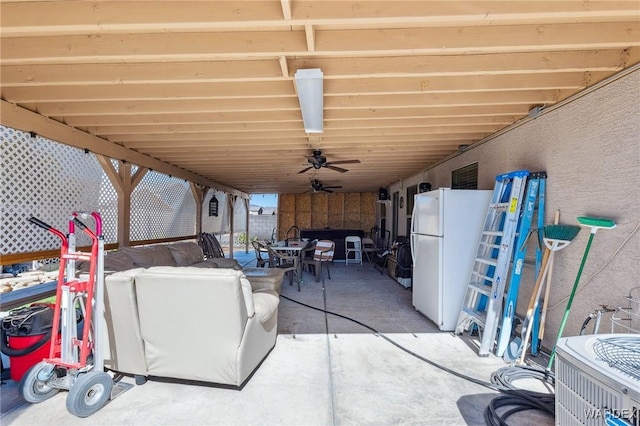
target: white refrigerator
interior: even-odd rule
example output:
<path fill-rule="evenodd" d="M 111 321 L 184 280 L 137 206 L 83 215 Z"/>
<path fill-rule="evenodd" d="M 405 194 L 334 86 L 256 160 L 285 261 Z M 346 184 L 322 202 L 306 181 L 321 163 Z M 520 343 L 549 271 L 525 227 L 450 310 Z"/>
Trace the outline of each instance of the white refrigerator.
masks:
<path fill-rule="evenodd" d="M 412 217 L 410 239 L 413 258 L 413 288 L 412 301 L 414 308 L 431 320 L 443 331 L 454 331 L 470 277 L 473 264 L 492 193 L 490 190 L 458 190 L 442 188 L 440 189 L 415 195 Z"/>

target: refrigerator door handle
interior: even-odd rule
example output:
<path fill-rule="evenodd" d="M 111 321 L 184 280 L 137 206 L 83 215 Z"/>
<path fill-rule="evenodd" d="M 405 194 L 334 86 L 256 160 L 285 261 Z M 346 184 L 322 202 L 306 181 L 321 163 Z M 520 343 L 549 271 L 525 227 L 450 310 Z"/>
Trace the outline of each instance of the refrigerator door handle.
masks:
<path fill-rule="evenodd" d="M 411 233 L 416 233 L 417 231 L 417 221 L 418 223 L 417 216 L 417 212 L 418 200 L 416 196 L 414 199 L 414 203 L 412 211 L 411 229 Z M 412 251 L 413 249 L 413 243 L 412 245 Z"/>
<path fill-rule="evenodd" d="M 417 245 L 415 242 L 416 237 L 417 239 L 417 235 L 411 232 L 410 237 L 410 245 L 412 256 L 412 265 L 415 269 L 416 265 L 416 260 L 418 257 L 417 249 Z"/>

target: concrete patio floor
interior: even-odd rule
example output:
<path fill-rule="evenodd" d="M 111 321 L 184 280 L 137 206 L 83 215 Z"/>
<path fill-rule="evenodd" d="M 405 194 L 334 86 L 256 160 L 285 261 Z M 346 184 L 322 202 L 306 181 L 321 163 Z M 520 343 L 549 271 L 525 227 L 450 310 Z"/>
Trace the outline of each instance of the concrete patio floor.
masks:
<path fill-rule="evenodd" d="M 410 355 L 358 324 L 282 299 L 279 310 L 279 336 L 274 349 L 240 391 L 199 383 L 189 383 L 152 379 L 142 386 L 135 386 L 86 419 L 77 418 L 67 412 L 65 405 L 66 391 L 42 403 L 31 405 L 23 402 L 17 393 L 17 385 L 9 381 L 1 387 L 3 425 L 71 425 L 78 424 L 131 425 L 378 425 L 414 424 L 485 425 L 483 413 L 488 404 L 498 393 L 445 372 Z M 378 272 L 370 264 L 346 266 L 338 263 L 331 268 L 332 279 L 317 283 L 308 272 L 303 275 L 304 281 L 300 292 L 286 280 L 283 284 L 283 295 L 312 306 L 333 311 L 365 323 L 409 350 L 463 374 L 488 382 L 492 372 L 507 365 L 497 357 L 478 357 L 474 340 L 439 331 L 431 322 L 411 307 L 411 289 L 406 290 L 386 275 Z M 511 416 L 509 423 L 515 425 L 552 425 L 554 420 L 543 414 L 530 411 Z M 251 266 L 250 257 L 236 256 L 241 263 Z M 133 378 L 126 377 L 123 381 L 133 384 Z"/>

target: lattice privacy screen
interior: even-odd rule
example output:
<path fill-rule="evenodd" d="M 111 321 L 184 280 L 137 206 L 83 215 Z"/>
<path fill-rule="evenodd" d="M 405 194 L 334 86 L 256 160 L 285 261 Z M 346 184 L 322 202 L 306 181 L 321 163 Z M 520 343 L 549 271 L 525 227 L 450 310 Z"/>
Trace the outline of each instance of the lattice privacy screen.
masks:
<path fill-rule="evenodd" d="M 130 237 L 131 241 L 176 237 L 191 235 L 195 235 L 195 216 L 196 208 L 195 201 L 188 182 L 181 179 L 174 178 L 154 171 L 149 171 L 131 194 L 131 224 Z"/>
<path fill-rule="evenodd" d="M 117 212 L 117 194 L 93 154 L 37 136 L 32 137 L 30 133 L 0 126 L 0 254 L 7 254 L 29 252 L 59 248 L 61 242 L 51 234 L 27 221 L 32 215 L 67 234 L 69 214 L 75 211 L 98 211 L 103 218 L 103 231 L 106 242 L 116 242 Z M 85 235 L 79 234 L 78 245 L 87 245 L 91 242 Z M 94 229 L 93 219 L 89 218 L 85 223 Z"/>
<path fill-rule="evenodd" d="M 103 222 L 103 232 L 106 243 L 117 242 L 117 194 L 94 154 L 21 131 L 0 125 L 0 254 L 25 253 L 60 248 L 60 240 L 27 221 L 32 215 L 67 234 L 69 214 L 75 211 L 100 212 Z M 195 235 L 195 202 L 188 182 L 155 172 L 148 172 L 131 195 L 131 228 L 130 237 L 131 241 Z M 78 245 L 90 245 L 90 240 L 79 232 Z M 89 218 L 85 222 L 94 230 L 93 220 Z M 114 167 L 119 168 L 119 161 L 111 160 Z M 132 174 L 139 168 L 133 165 Z"/>

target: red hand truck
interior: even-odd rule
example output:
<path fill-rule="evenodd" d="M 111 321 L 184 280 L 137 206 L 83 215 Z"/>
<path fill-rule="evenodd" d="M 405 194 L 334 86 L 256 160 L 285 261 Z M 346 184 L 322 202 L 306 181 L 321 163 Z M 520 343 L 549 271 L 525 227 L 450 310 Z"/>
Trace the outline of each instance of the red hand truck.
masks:
<path fill-rule="evenodd" d="M 114 380 L 104 369 L 104 358 L 102 344 L 104 337 L 103 333 L 104 243 L 100 213 L 73 212 L 69 219 L 69 236 L 34 217 L 29 218 L 30 222 L 52 233 L 61 240 L 60 265 L 49 357 L 32 367 L 20 382 L 19 389 L 25 400 L 32 403 L 39 403 L 53 396 L 61 390 L 69 391 L 66 401 L 67 411 L 79 417 L 87 417 L 99 410 L 111 399 Z M 76 252 L 76 227 L 92 239 L 91 253 Z M 76 261 L 90 261 L 88 279 L 76 279 Z M 76 309 L 80 308 L 85 319 L 81 337 L 78 330 Z M 77 217 L 85 219 L 93 217 L 95 224 L 95 232 L 90 229 Z"/>

